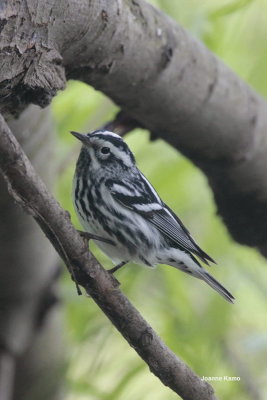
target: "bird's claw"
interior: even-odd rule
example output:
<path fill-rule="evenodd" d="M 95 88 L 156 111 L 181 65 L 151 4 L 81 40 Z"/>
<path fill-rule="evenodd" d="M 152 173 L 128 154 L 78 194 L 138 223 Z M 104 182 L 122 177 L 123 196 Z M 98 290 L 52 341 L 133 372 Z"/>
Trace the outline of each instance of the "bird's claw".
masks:
<path fill-rule="evenodd" d="M 103 238 L 97 235 L 82 231 L 78 230 L 79 233 L 81 237 L 88 241 L 92 239 L 95 240 L 99 241 L 115 246 L 115 244 L 112 240 L 105 238 Z"/>

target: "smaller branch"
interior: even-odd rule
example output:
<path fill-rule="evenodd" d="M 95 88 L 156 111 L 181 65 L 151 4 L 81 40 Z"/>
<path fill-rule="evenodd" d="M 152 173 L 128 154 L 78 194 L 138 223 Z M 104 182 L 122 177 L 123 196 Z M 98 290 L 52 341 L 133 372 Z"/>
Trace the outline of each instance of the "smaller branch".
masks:
<path fill-rule="evenodd" d="M 70 222 L 69 213 L 63 210 L 58 203 L 47 190 L 44 184 L 34 170 L 30 162 L 4 120 L 0 114 L 0 169 L 7 182 L 10 193 L 18 204 L 28 213 L 32 215 L 64 261 L 75 282 L 84 287 L 86 291 L 107 316 L 118 330 L 146 363 L 150 369 L 161 381 L 165 385 L 169 387 L 185 400 L 216 400 L 213 389 L 207 382 L 203 381 L 165 345 L 157 334 L 134 307 L 119 289 L 117 281 L 110 273 L 103 268 L 89 251 L 86 243 Z"/>
<path fill-rule="evenodd" d="M 8 352 L 3 349 L 0 349 L 0 399 L 3 400 L 12 400 L 12 398 L 14 382 L 15 364 L 15 360 L 12 354 Z"/>
<path fill-rule="evenodd" d="M 143 128 L 143 126 L 140 122 L 133 118 L 128 114 L 123 111 L 119 111 L 115 118 L 115 119 L 105 124 L 101 129 L 103 129 L 114 132 L 121 136 L 122 136 L 136 128 Z"/>

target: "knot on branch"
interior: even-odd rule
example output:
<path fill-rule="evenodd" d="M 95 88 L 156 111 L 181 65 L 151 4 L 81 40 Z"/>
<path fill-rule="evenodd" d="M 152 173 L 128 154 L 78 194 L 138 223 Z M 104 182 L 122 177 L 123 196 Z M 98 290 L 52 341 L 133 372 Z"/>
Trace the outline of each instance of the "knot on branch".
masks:
<path fill-rule="evenodd" d="M 0 109 L 2 113 L 9 113 L 17 116 L 31 103 L 38 105 L 43 108 L 47 106 L 51 101 L 53 96 L 60 90 L 64 88 L 65 84 L 65 72 L 62 66 L 62 61 L 61 57 L 57 51 L 53 49 L 38 49 L 38 51 L 31 49 L 31 57 L 28 52 L 19 55 L 14 49 L 3 59 L 0 58 L 0 70 L 8 69 L 10 73 L 3 73 L 3 76 L 10 78 L 2 81 L 2 83 L 0 78 L 0 91 L 3 102 L 0 103 Z"/>
<path fill-rule="evenodd" d="M 150 345 L 152 345 L 151 344 L 153 340 L 153 334 L 152 329 L 146 329 L 141 333 L 140 340 L 140 344 L 142 347 L 146 347 Z"/>

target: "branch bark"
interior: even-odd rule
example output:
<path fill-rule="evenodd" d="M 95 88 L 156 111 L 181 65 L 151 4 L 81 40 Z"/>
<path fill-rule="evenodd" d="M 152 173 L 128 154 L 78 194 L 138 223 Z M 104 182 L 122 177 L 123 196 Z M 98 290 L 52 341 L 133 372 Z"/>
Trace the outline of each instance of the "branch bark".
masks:
<path fill-rule="evenodd" d="M 188 157 L 204 171 L 213 190 L 219 213 L 233 236 L 238 242 L 259 248 L 263 253 L 267 255 L 267 221 L 265 214 L 267 203 L 266 159 L 267 143 L 267 103 L 201 44 L 171 19 L 142 0 L 91 1 L 83 0 L 70 0 L 53 2 L 33 0 L 8 0 L 0 10 L 0 24 L 2 31 L 0 43 L 0 90 L 2 94 L 1 109 L 7 113 L 19 113 L 29 102 L 44 106 L 49 103 L 56 91 L 64 87 L 65 79 L 79 79 L 104 92 L 135 120 L 148 129 L 156 136 L 162 137 Z"/>
<path fill-rule="evenodd" d="M 1 153 L 0 168 L 8 184 L 10 193 L 19 205 L 28 213 L 32 215 L 63 259 L 75 281 L 84 287 L 86 291 L 98 305 L 128 342 L 148 365 L 151 371 L 166 385 L 186 400 L 216 400 L 212 387 L 194 374 L 190 368 L 177 357 L 163 342 L 118 288 L 116 280 L 106 271 L 102 267 L 88 250 L 86 242 L 80 236 L 71 223 L 67 212 L 62 209 L 56 201 L 48 192 L 44 184 L 34 171 L 29 161 L 3 119 L 0 115 L 0 143 Z"/>

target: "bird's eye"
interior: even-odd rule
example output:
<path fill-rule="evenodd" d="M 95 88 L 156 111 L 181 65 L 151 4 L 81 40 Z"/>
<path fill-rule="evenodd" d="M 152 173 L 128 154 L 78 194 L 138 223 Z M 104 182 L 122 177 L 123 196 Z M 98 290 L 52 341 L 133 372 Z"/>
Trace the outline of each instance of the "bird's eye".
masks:
<path fill-rule="evenodd" d="M 109 154 L 110 152 L 110 148 L 108 147 L 102 147 L 101 149 L 101 153 L 104 154 Z"/>

